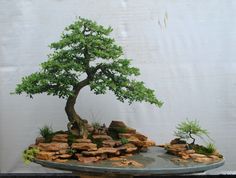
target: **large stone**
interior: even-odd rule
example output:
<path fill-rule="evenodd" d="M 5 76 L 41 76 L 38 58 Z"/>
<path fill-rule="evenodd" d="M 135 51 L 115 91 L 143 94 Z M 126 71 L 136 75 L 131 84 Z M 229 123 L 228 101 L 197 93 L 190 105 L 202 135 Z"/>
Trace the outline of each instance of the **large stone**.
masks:
<path fill-rule="evenodd" d="M 91 143 L 93 142 L 89 139 L 77 139 L 73 142 L 78 143 Z"/>
<path fill-rule="evenodd" d="M 111 140 L 113 139 L 109 136 L 107 135 L 93 135 L 93 139 L 96 140 L 101 140 L 102 141 L 107 140 Z"/>
<path fill-rule="evenodd" d="M 129 139 L 128 137 L 128 141 L 138 147 L 140 147 L 144 146 L 145 143 L 142 141 L 141 141 L 137 138 L 133 136 L 132 135 Z"/>
<path fill-rule="evenodd" d="M 96 156 L 97 159 L 102 160 L 106 160 L 108 157 L 108 155 L 106 154 L 102 154 L 98 156 Z"/>
<path fill-rule="evenodd" d="M 67 143 L 68 139 L 68 134 L 57 134 L 53 136 L 52 141 L 53 142 L 58 142 Z"/>
<path fill-rule="evenodd" d="M 144 135 L 140 133 L 136 132 L 136 133 L 132 135 L 134 136 L 140 140 L 141 141 L 146 141 L 148 138 Z"/>
<path fill-rule="evenodd" d="M 82 151 L 83 150 L 89 151 L 93 151 L 97 150 L 97 145 L 93 143 L 72 143 L 71 148 L 73 149 L 77 149 Z"/>
<path fill-rule="evenodd" d="M 40 150 L 45 151 L 54 151 L 65 150 L 69 148 L 69 145 L 66 143 L 61 143 L 53 142 L 51 143 L 39 143 L 38 145 Z"/>
<path fill-rule="evenodd" d="M 129 143 L 125 144 L 121 146 L 116 148 L 117 149 L 122 152 L 129 153 L 133 153 L 137 151 L 137 147 L 133 144 L 132 143 Z"/>
<path fill-rule="evenodd" d="M 59 150 L 59 154 L 64 154 L 68 153 L 68 150 Z"/>
<path fill-rule="evenodd" d="M 195 153 L 194 154 L 190 154 L 190 156 L 192 159 L 201 158 L 206 158 L 207 156 L 203 154 L 199 154 Z"/>
<path fill-rule="evenodd" d="M 194 159 L 195 162 L 204 163 L 208 163 L 212 162 L 213 159 L 208 157 L 198 157 Z"/>
<path fill-rule="evenodd" d="M 156 143 L 154 141 L 150 140 L 143 141 L 144 143 L 144 145 L 142 146 L 149 147 L 156 146 Z"/>
<path fill-rule="evenodd" d="M 217 156 L 215 155 L 209 155 L 210 159 L 211 157 L 213 161 L 217 161 L 221 159 Z"/>
<path fill-rule="evenodd" d="M 186 155 L 187 153 L 185 152 L 189 149 L 187 149 L 187 144 L 176 144 L 170 145 L 172 144 L 167 144 L 166 143 L 165 148 L 167 151 L 167 153 L 182 157 L 183 155 L 185 159 L 186 157 L 187 159 Z"/>
<path fill-rule="evenodd" d="M 64 163 L 68 161 L 69 160 L 65 159 L 56 159 L 52 161 L 55 161 L 53 162 Z"/>
<path fill-rule="evenodd" d="M 78 157 L 78 161 L 82 162 L 86 164 L 87 163 L 91 163 L 99 161 L 99 159 L 95 157 Z"/>
<path fill-rule="evenodd" d="M 117 162 L 113 162 L 112 164 L 113 166 L 122 167 L 131 167 L 140 168 L 144 167 L 144 165 L 138 162 L 133 160 L 128 160 L 124 159 L 121 161 Z"/>
<path fill-rule="evenodd" d="M 147 141 L 147 137 L 142 134 L 138 133 L 120 133 L 118 134 L 119 138 L 125 138 L 129 140 L 132 140 L 134 142 L 138 142 L 139 145 L 145 144 L 146 144 L 146 146 L 150 147 L 147 145 L 153 146 L 153 142 L 155 146 L 155 142 L 148 140 Z"/>
<path fill-rule="evenodd" d="M 123 128 L 128 127 L 123 123 L 125 122 L 119 121 L 114 121 L 114 120 L 110 123 L 109 128 Z"/>
<path fill-rule="evenodd" d="M 103 148 L 99 148 L 98 151 L 102 151 L 103 153 L 110 154 L 119 155 L 120 153 L 118 149 L 114 148 L 102 147 Z"/>
<path fill-rule="evenodd" d="M 128 127 L 121 121 L 112 121 L 108 129 L 108 131 L 116 131 L 118 133 L 136 133 L 136 130 L 132 128 Z"/>
<path fill-rule="evenodd" d="M 124 159 L 120 157 L 112 157 L 110 158 L 109 159 L 109 160 L 114 161 L 120 161 Z"/>
<path fill-rule="evenodd" d="M 107 154 L 118 155 L 120 154 L 120 151 L 119 150 L 115 148 L 106 147 L 102 147 L 97 150 L 95 151 L 83 151 L 82 154 L 84 156 L 98 156 L 103 154 Z"/>
<path fill-rule="evenodd" d="M 126 143 L 128 144 L 123 145 L 126 149 L 126 153 L 132 153 L 136 151 L 137 149 L 137 147 L 135 145 L 131 143 Z"/>
<path fill-rule="evenodd" d="M 60 157 L 58 158 L 67 159 L 68 159 L 72 157 L 72 154 L 63 154 L 58 156 Z"/>
<path fill-rule="evenodd" d="M 127 139 L 134 135 L 135 134 L 129 133 L 119 133 L 118 135 L 120 139 L 122 138 L 126 138 Z"/>
<path fill-rule="evenodd" d="M 122 145 L 121 141 L 109 140 L 105 140 L 102 142 L 104 148 L 105 147 L 117 147 Z"/>
<path fill-rule="evenodd" d="M 179 139 L 181 138 L 175 138 L 173 141 L 172 139 L 170 143 L 171 145 L 178 144 L 186 144 L 186 141 L 184 140 Z"/>
<path fill-rule="evenodd" d="M 188 154 L 194 154 L 195 152 L 195 150 L 192 149 L 184 151 Z"/>
<path fill-rule="evenodd" d="M 35 141 L 35 144 L 38 145 L 40 143 L 45 143 L 45 138 L 43 137 L 37 137 Z"/>
<path fill-rule="evenodd" d="M 172 152 L 173 153 L 177 153 L 182 151 L 186 151 L 187 149 L 187 145 L 185 144 L 174 144 L 172 145 L 166 145 L 165 148 L 167 151 L 171 153 Z"/>
<path fill-rule="evenodd" d="M 36 154 L 36 158 L 38 159 L 45 160 L 53 160 L 53 156 L 55 155 L 55 152 L 41 151 L 40 152 Z"/>

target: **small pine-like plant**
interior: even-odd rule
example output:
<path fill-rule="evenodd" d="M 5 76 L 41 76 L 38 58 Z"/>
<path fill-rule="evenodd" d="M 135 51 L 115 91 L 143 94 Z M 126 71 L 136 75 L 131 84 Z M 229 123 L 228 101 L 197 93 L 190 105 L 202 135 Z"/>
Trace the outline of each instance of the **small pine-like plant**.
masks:
<path fill-rule="evenodd" d="M 182 122 L 176 127 L 177 131 L 175 133 L 176 136 L 181 138 L 182 139 L 189 140 L 187 139 L 192 139 L 192 145 L 195 144 L 195 139 L 194 135 L 199 137 L 203 139 L 203 136 L 208 136 L 206 137 L 210 138 L 208 135 L 208 131 L 200 126 L 198 121 L 197 120 L 191 121 L 187 119 L 187 120 Z"/>
<path fill-rule="evenodd" d="M 52 138 L 54 135 L 54 133 L 52 127 L 50 126 L 45 125 L 44 127 L 40 128 L 40 135 L 44 138 L 46 143 L 51 142 Z"/>
<path fill-rule="evenodd" d="M 22 156 L 23 162 L 27 165 L 32 162 L 36 155 L 39 151 L 39 149 L 37 148 L 31 148 L 24 150 Z"/>

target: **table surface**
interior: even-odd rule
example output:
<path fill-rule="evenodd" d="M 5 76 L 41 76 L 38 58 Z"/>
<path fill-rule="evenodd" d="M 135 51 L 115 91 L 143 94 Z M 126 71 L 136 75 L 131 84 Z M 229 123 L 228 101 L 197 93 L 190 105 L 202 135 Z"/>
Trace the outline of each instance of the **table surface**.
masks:
<path fill-rule="evenodd" d="M 202 172 L 222 166 L 224 163 L 224 158 L 219 161 L 212 163 L 204 164 L 206 163 L 197 163 L 192 161 L 184 162 L 173 161 L 174 158 L 179 158 L 175 156 L 167 154 L 164 148 L 156 147 L 150 147 L 147 152 L 134 155 L 126 158 L 129 160 L 133 160 L 138 162 L 144 165 L 144 167 L 140 168 L 130 166 L 128 167 L 121 167 L 113 166 L 112 163 L 117 161 L 106 160 L 95 163 L 84 164 L 75 160 L 70 160 L 65 163 L 60 163 L 35 159 L 34 162 L 46 167 L 64 170 L 75 172 L 93 173 L 110 174 L 115 174 L 138 175 L 162 175 L 169 174 L 167 175 L 174 174 L 186 174 Z"/>

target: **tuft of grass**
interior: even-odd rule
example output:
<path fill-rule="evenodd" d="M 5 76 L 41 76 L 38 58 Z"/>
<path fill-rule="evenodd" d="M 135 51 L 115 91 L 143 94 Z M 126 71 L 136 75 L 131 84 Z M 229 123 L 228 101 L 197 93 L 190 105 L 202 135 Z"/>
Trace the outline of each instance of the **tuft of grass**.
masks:
<path fill-rule="evenodd" d="M 69 131 L 68 136 L 67 142 L 69 146 L 73 145 L 71 144 L 74 143 L 77 137 L 77 136 L 73 134 L 70 132 Z"/>
<path fill-rule="evenodd" d="M 78 152 L 74 149 L 70 148 L 68 150 L 67 148 L 67 153 L 69 154 L 73 154 L 72 155 Z"/>
<path fill-rule="evenodd" d="M 28 148 L 30 149 L 25 149 L 22 154 L 22 157 L 24 164 L 28 165 L 29 164 L 32 162 L 36 155 L 39 151 L 39 149 L 37 148 Z"/>
<path fill-rule="evenodd" d="M 196 153 L 207 155 L 210 155 L 214 153 L 216 150 L 216 148 L 214 144 L 213 143 L 209 143 L 209 144 L 206 145 L 208 146 L 202 146 L 196 145 L 192 148 L 196 151 Z"/>
<path fill-rule="evenodd" d="M 94 122 L 91 124 L 95 130 L 99 129 L 103 126 L 98 122 Z"/>
<path fill-rule="evenodd" d="M 121 138 L 120 140 L 123 145 L 129 143 L 128 139 L 126 138 Z"/>
<path fill-rule="evenodd" d="M 40 127 L 40 135 L 44 138 L 46 143 L 47 143 L 51 142 L 52 138 L 54 135 L 54 133 L 52 127 L 50 126 L 45 125 L 45 127 L 44 125 L 41 129 Z"/>

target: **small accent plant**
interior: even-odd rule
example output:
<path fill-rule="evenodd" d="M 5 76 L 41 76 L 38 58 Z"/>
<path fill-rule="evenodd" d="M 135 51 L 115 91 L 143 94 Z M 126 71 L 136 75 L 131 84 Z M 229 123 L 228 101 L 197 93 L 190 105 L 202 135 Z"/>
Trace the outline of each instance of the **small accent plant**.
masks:
<path fill-rule="evenodd" d="M 210 155 L 214 153 L 216 150 L 216 148 L 214 144 L 213 143 L 209 143 L 209 144 L 206 145 L 208 146 L 202 146 L 196 145 L 192 148 L 196 151 L 196 153 L 207 155 Z"/>
<path fill-rule="evenodd" d="M 54 135 L 54 133 L 52 127 L 50 126 L 45 125 L 45 126 L 40 129 L 40 135 L 44 138 L 46 143 L 47 143 L 51 142 L 52 138 Z"/>
<path fill-rule="evenodd" d="M 97 130 L 101 128 L 103 126 L 98 122 L 94 122 L 91 124 L 95 130 Z"/>
<path fill-rule="evenodd" d="M 177 127 L 176 126 L 177 130 L 175 133 L 176 136 L 180 138 L 185 140 L 192 139 L 191 145 L 194 145 L 195 143 L 196 138 L 193 136 L 197 136 L 203 139 L 203 136 L 208 136 L 206 137 L 210 138 L 208 135 L 208 131 L 200 126 L 198 121 L 197 120 L 191 121 L 187 119 L 188 120 L 181 122 Z"/>
<path fill-rule="evenodd" d="M 68 136 L 67 142 L 69 146 L 73 145 L 71 144 L 74 143 L 77 137 L 77 136 L 70 132 L 69 131 Z"/>
<path fill-rule="evenodd" d="M 24 149 L 22 156 L 22 158 L 25 164 L 27 165 L 32 162 L 36 155 L 39 151 L 39 149 L 37 148 L 29 148 L 25 150 Z"/>
<path fill-rule="evenodd" d="M 128 139 L 126 138 L 121 138 L 120 140 L 122 144 L 123 145 L 129 143 Z"/>

